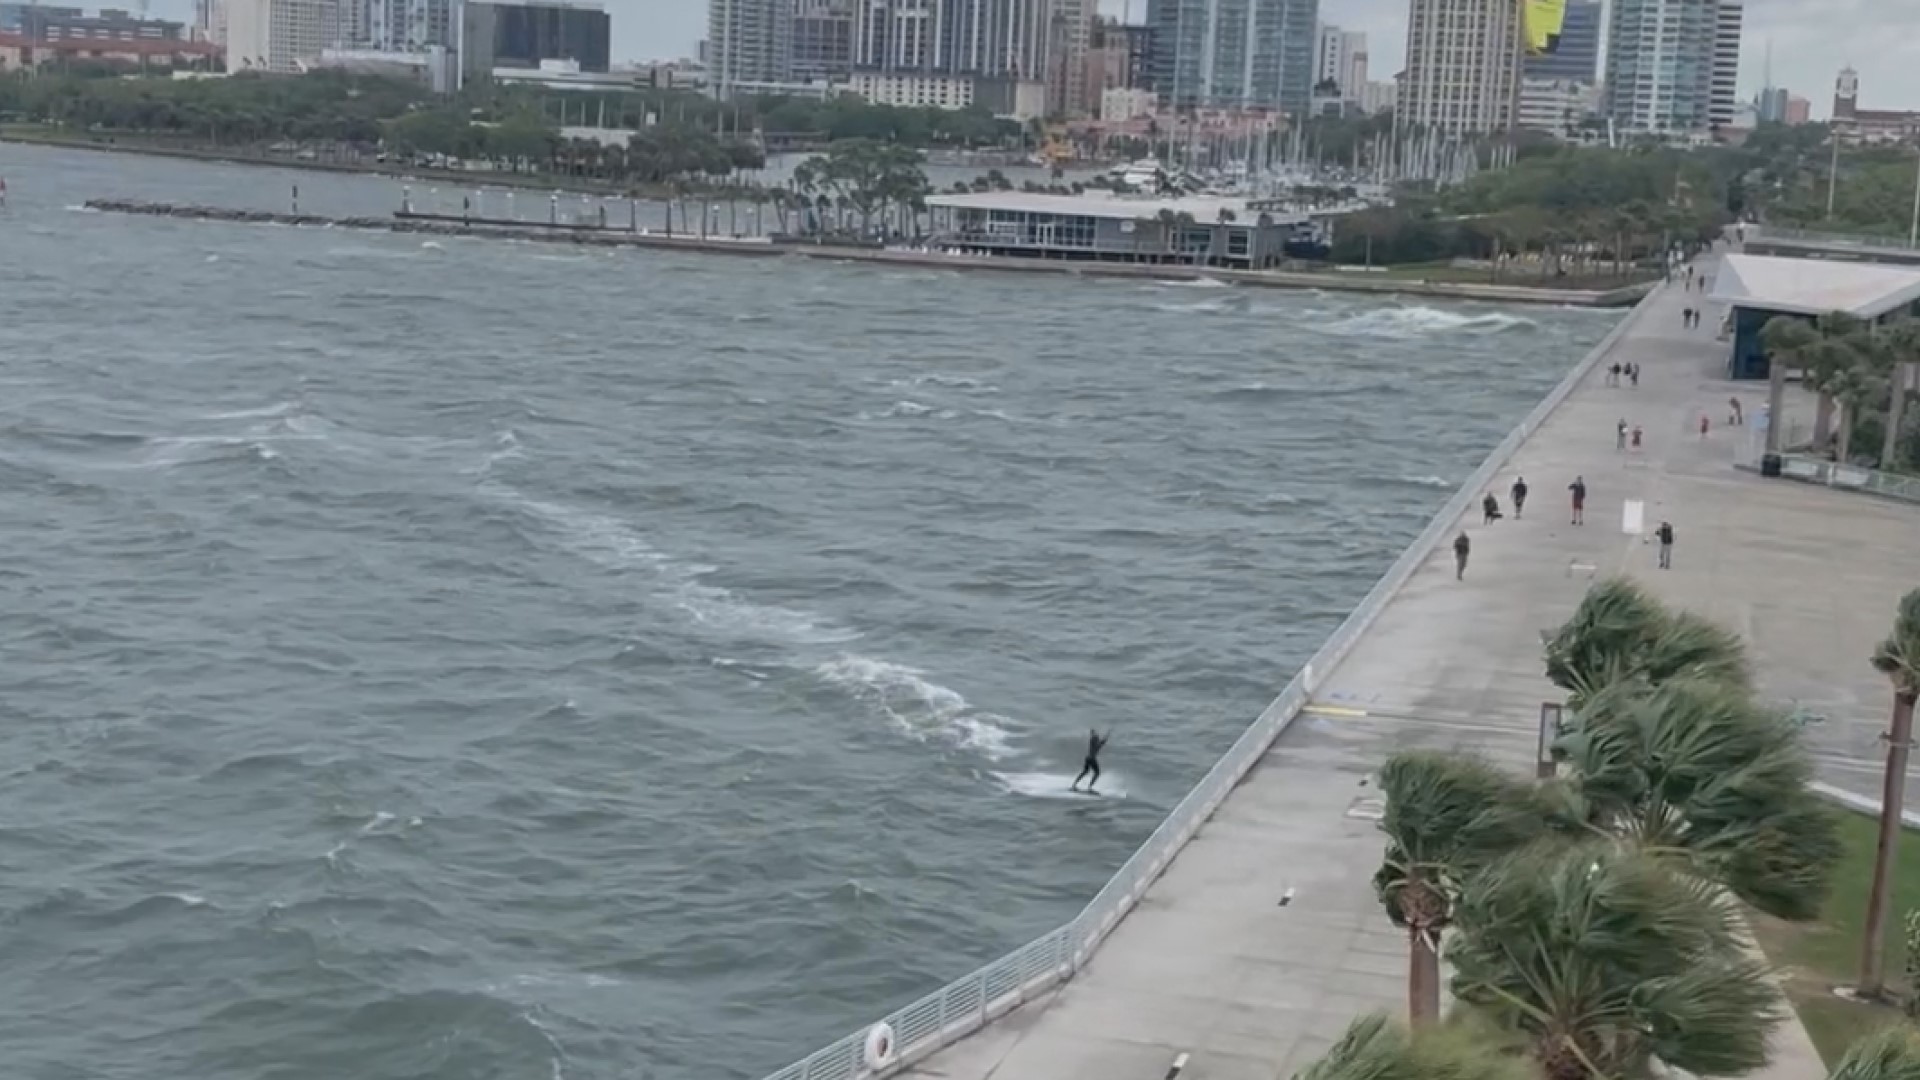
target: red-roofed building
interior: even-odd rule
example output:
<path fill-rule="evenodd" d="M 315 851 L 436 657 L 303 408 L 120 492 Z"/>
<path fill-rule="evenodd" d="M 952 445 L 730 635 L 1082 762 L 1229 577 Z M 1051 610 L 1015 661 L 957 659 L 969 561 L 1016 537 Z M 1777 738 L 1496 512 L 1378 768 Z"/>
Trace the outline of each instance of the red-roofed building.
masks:
<path fill-rule="evenodd" d="M 1847 68 L 1840 72 L 1836 84 L 1832 124 L 1841 137 L 1850 141 L 1878 143 L 1920 141 L 1920 111 L 1865 110 L 1858 108 L 1859 77 L 1855 69 Z"/>
<path fill-rule="evenodd" d="M 52 40 L 36 40 L 24 34 L 0 33 L 0 72 L 8 72 L 73 61 L 139 66 L 143 64 L 167 67 L 217 67 L 222 51 L 212 43 L 166 38 L 121 38 L 63 37 Z"/>

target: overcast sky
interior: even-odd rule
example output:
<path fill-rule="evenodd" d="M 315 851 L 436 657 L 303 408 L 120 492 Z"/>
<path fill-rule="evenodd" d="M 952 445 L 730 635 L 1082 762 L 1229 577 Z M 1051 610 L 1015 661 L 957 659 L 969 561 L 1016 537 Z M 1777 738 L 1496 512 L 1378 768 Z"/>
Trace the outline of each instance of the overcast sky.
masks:
<path fill-rule="evenodd" d="M 1773 82 L 1811 100 L 1816 119 L 1829 115 L 1834 77 L 1842 66 L 1851 65 L 1860 72 L 1862 105 L 1867 108 L 1920 109 L 1920 0 L 1746 0 L 1746 22 L 1741 69 L 1741 95 L 1749 100 L 1762 85 L 1768 40 L 1773 41 Z M 706 0 L 603 0 L 612 16 L 616 59 L 661 59 L 690 56 L 706 29 Z M 1321 20 L 1368 33 L 1372 77 L 1388 78 L 1400 68 L 1403 57 L 1407 0 L 1321 0 Z M 1105 13 L 1121 16 L 1123 3 L 1130 3 L 1135 19 L 1144 18 L 1145 0 L 1099 0 Z M 180 18 L 190 18 L 191 0 L 157 0 L 154 10 Z"/>

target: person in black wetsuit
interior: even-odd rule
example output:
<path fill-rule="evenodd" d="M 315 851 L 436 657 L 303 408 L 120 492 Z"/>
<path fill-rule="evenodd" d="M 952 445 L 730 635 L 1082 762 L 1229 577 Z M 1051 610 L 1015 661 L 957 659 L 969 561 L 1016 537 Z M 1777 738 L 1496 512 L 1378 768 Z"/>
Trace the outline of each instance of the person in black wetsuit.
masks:
<path fill-rule="evenodd" d="M 1094 791 L 1101 773 L 1097 757 L 1108 741 L 1108 736 L 1103 736 L 1096 730 L 1090 729 L 1087 753 L 1082 770 L 1070 786 L 1071 790 L 1077 791 L 1082 780 L 1091 775 L 1087 789 L 1090 794 Z"/>

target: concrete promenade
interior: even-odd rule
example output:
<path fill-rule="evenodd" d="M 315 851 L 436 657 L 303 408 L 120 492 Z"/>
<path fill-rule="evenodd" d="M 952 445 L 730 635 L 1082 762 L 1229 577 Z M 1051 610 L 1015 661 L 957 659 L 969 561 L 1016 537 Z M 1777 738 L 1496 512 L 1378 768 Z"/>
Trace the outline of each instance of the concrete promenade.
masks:
<path fill-rule="evenodd" d="M 1748 446 L 1745 432 L 1723 430 L 1729 396 L 1741 396 L 1751 417 L 1764 404 L 1765 386 L 1726 383 L 1713 313 L 1699 330 L 1682 330 L 1681 308 L 1705 301 L 1670 286 L 1648 302 L 1582 383 L 1505 465 L 1497 492 L 1509 518 L 1484 527 L 1477 512 L 1461 524 L 1474 544 L 1466 580 L 1455 581 L 1450 550 L 1434 550 L 1337 669 L 1322 675 L 1314 703 L 1291 726 L 1073 980 L 916 1066 L 908 1075 L 966 1080 L 1159 1080 L 1179 1053 L 1192 1055 L 1182 1080 L 1283 1080 L 1323 1053 L 1351 1019 L 1372 1009 L 1404 1010 L 1406 944 L 1381 911 L 1370 884 L 1381 853 L 1372 771 L 1393 751 L 1418 747 L 1474 749 L 1521 772 L 1532 768 L 1541 704 L 1561 696 L 1541 675 L 1540 635 L 1570 614 L 1592 577 L 1624 571 L 1648 582 L 1662 597 L 1739 629 L 1750 640 L 1765 692 L 1831 716 L 1812 730 L 1829 782 L 1867 794 L 1888 690 L 1866 662 L 1904 590 L 1920 585 L 1920 508 L 1736 472 L 1731 464 Z M 1769 1077 L 1804 1079 L 1825 1073 L 1797 1021 L 1783 1031 Z M 1625 501 L 1642 500 L 1647 531 L 1667 519 L 1677 530 L 1673 570 L 1656 570 L 1656 548 L 1621 528 Z M 1566 486 L 1580 474 L 1590 488 L 1584 527 L 1570 525 Z M 1616 359 L 1643 366 L 1638 388 L 1605 386 L 1604 368 Z M 1615 423 L 1623 418 L 1645 431 L 1640 454 L 1615 450 Z M 1523 520 L 1513 520 L 1506 488 L 1521 474 L 1533 490 Z M 1714 426 L 1703 440 L 1697 424 L 1704 410 Z"/>

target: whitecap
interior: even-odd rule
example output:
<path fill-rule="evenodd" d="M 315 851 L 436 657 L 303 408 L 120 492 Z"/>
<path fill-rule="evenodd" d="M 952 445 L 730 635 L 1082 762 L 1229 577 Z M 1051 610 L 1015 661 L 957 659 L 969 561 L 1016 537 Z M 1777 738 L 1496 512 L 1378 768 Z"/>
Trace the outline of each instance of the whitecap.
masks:
<path fill-rule="evenodd" d="M 1403 340 L 1444 333 L 1497 333 L 1509 330 L 1537 328 L 1537 323 L 1524 317 L 1500 312 L 1475 313 L 1423 306 L 1394 306 L 1365 312 L 1325 326 L 1326 331 L 1335 334 L 1382 337 Z"/>
<path fill-rule="evenodd" d="M 1077 771 L 1073 774 L 1038 771 L 1028 772 L 996 772 L 992 774 L 1010 793 L 1032 798 L 1093 801 L 1097 798 L 1126 798 L 1128 793 L 1122 778 L 1110 771 L 1103 771 L 1099 780 L 1100 788 L 1094 795 L 1074 791 L 1070 786 L 1077 775 Z"/>
<path fill-rule="evenodd" d="M 1009 718 L 974 710 L 961 693 L 928 679 L 922 670 L 884 660 L 854 655 L 847 655 L 818 665 L 814 672 L 822 681 L 846 690 L 856 698 L 875 707 L 909 736 L 923 741 L 936 737 L 996 760 L 1008 754 Z"/>
<path fill-rule="evenodd" d="M 494 488 L 506 502 L 543 521 L 569 550 L 615 572 L 640 571 L 650 575 L 661 596 L 696 622 L 732 635 L 759 640 L 814 644 L 842 643 L 859 638 L 859 633 L 812 613 L 749 600 L 721 586 L 707 584 L 699 579 L 717 571 L 713 566 L 683 562 L 655 548 L 628 523 L 610 516 L 529 498 L 503 488 Z"/>

